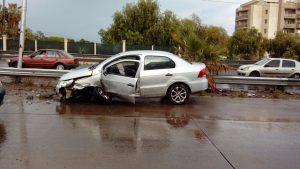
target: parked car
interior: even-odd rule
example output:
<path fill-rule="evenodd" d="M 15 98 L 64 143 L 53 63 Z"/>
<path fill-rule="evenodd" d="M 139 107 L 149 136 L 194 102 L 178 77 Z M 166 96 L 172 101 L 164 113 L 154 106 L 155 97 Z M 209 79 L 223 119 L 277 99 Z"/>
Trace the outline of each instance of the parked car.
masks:
<path fill-rule="evenodd" d="M 0 107 L 3 103 L 3 99 L 5 94 L 5 90 L 2 85 L 1 80 L 0 82 Z"/>
<path fill-rule="evenodd" d="M 202 63 L 190 63 L 183 59 L 171 53 L 158 51 L 131 51 L 129 52 L 121 53 L 111 57 L 99 64 L 86 68 L 70 72 L 61 77 L 56 87 L 56 91 L 61 98 L 62 99 L 67 99 L 78 96 L 76 95 L 89 93 L 100 97 L 106 100 L 108 100 L 113 97 L 118 97 L 123 99 L 128 102 L 135 103 L 135 98 L 140 97 L 167 97 L 173 104 L 184 104 L 189 98 L 190 94 L 206 90 L 208 86 L 208 82 L 206 78 L 206 66 Z"/>
<path fill-rule="evenodd" d="M 300 63 L 297 61 L 289 59 L 275 58 L 268 58 L 257 62 L 254 64 L 247 65 L 243 65 L 238 68 L 238 75 L 243 76 L 257 77 L 264 76 L 289 77 L 287 78 L 300 78 Z"/>
<path fill-rule="evenodd" d="M 27 68 L 42 68 L 62 70 L 67 69 L 75 68 L 79 66 L 78 60 L 76 59 L 70 54 L 62 50 L 48 49 L 41 49 L 28 56 L 24 56 L 23 59 L 22 67 Z M 9 67 L 17 67 L 18 59 L 18 57 L 14 57 L 10 59 L 9 59 L 8 63 Z"/>

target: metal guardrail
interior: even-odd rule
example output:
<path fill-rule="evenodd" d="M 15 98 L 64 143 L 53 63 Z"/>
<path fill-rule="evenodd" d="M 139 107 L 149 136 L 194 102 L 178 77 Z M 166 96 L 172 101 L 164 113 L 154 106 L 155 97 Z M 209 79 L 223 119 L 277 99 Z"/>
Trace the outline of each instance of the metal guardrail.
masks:
<path fill-rule="evenodd" d="M 261 77 L 252 77 L 234 76 L 215 76 L 214 79 L 217 84 L 231 84 L 250 85 L 257 85 L 276 86 L 300 86 L 300 79 L 283 78 L 279 78 Z"/>
<path fill-rule="evenodd" d="M 85 62 L 98 62 L 102 61 L 111 56 L 112 55 L 106 55 L 100 54 L 96 55 L 90 54 L 81 54 L 71 53 L 74 57 L 80 61 Z M 237 67 L 241 65 L 249 64 L 253 64 L 257 61 L 253 60 L 220 60 L 221 63 L 226 64 L 227 64 L 233 67 Z M 18 55 L 17 51 L 0 51 L 0 58 L 7 59 Z M 32 53 L 33 52 L 28 51 L 24 51 L 23 55 L 28 55 Z"/>
<path fill-rule="evenodd" d="M 34 77 L 51 77 L 58 78 L 65 74 L 69 72 L 69 70 L 60 70 L 42 69 L 30 69 L 24 68 L 20 69 L 16 68 L 0 68 L 0 75 L 5 76 L 17 76 Z"/>
<path fill-rule="evenodd" d="M 231 76 L 214 76 L 214 79 L 217 84 L 230 84 L 251 85 L 259 85 L 280 86 L 300 86 L 300 79 L 283 78 L 279 78 L 257 77 L 253 77 Z M 15 68 L 0 68 L 0 76 L 15 76 L 36 77 L 51 77 L 58 78 L 67 73 L 71 71 L 68 70 L 62 70 L 40 69 L 29 69 L 25 68 L 21 69 Z"/>

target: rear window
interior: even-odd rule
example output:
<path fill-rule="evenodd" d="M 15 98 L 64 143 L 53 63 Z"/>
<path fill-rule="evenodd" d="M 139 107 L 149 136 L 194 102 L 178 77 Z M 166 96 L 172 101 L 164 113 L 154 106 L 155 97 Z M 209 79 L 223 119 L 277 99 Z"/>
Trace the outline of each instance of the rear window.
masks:
<path fill-rule="evenodd" d="M 74 57 L 70 54 L 66 52 L 61 50 L 60 53 L 61 57 L 65 57 L 72 58 Z"/>
<path fill-rule="evenodd" d="M 146 55 L 145 60 L 144 70 L 149 70 L 166 69 L 175 68 L 175 66 L 176 66 L 174 61 L 167 57 L 161 56 L 147 56 Z"/>

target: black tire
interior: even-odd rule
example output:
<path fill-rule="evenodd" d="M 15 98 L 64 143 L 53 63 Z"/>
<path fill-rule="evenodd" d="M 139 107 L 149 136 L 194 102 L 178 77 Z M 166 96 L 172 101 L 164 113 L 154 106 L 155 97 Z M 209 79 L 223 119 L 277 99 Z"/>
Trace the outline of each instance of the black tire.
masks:
<path fill-rule="evenodd" d="M 11 66 L 12 67 L 17 68 L 17 66 L 18 62 L 13 62 Z"/>
<path fill-rule="evenodd" d="M 189 98 L 189 94 L 190 96 L 189 90 L 187 86 L 183 84 L 175 84 L 173 85 L 168 89 L 167 96 L 166 96 L 171 103 L 173 104 L 180 105 L 186 103 Z"/>
<path fill-rule="evenodd" d="M 113 99 L 104 92 L 106 91 L 103 91 L 103 89 L 99 87 L 95 87 L 94 90 L 94 95 L 99 99 L 103 101 L 109 102 Z"/>
<path fill-rule="evenodd" d="M 249 76 L 252 77 L 260 77 L 260 73 L 256 71 L 254 71 L 250 73 Z"/>
<path fill-rule="evenodd" d="M 65 70 L 66 67 L 62 64 L 60 63 L 58 64 L 57 64 L 55 68 L 57 69 L 55 70 Z"/>
<path fill-rule="evenodd" d="M 296 79 L 300 78 L 300 74 L 299 73 L 295 73 L 292 77 L 293 78 L 298 78 Z"/>

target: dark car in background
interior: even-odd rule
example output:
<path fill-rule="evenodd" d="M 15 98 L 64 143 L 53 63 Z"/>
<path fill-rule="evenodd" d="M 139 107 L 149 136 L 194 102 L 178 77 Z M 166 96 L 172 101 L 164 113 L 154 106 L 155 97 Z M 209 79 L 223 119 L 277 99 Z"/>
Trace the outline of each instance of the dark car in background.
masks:
<path fill-rule="evenodd" d="M 2 85 L 1 80 L 0 82 L 0 107 L 2 105 L 4 96 L 5 94 L 5 90 Z"/>
<path fill-rule="evenodd" d="M 23 60 L 22 67 L 25 68 L 38 68 L 55 69 L 59 70 L 70 69 L 75 68 L 79 66 L 78 60 L 76 59 L 70 54 L 62 50 L 50 49 L 41 49 L 28 56 L 23 56 Z M 9 67 L 17 67 L 18 61 L 18 57 L 13 57 L 9 59 L 8 63 Z"/>

